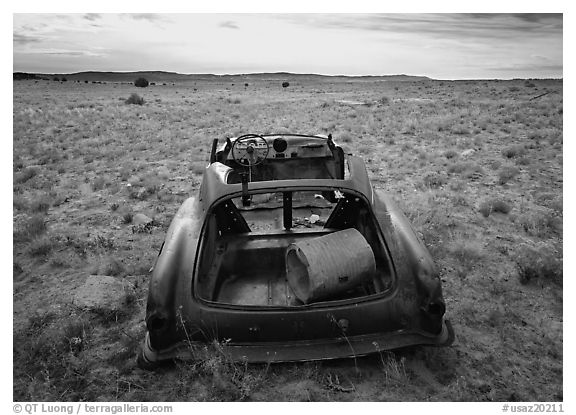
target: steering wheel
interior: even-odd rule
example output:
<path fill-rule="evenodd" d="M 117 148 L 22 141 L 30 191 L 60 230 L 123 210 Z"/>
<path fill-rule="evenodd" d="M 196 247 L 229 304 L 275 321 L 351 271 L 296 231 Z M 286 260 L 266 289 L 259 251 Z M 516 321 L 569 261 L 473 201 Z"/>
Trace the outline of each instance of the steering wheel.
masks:
<path fill-rule="evenodd" d="M 234 142 L 232 146 L 231 152 L 233 160 L 240 165 L 246 167 L 251 167 L 260 164 L 267 158 L 270 148 L 269 144 L 262 136 L 255 134 L 247 134 L 237 138 Z"/>

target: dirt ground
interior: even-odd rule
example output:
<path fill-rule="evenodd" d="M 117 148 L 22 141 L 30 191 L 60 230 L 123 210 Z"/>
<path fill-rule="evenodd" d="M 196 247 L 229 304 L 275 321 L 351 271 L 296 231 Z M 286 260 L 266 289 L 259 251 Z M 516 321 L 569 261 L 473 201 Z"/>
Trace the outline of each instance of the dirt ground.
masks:
<path fill-rule="evenodd" d="M 293 81 L 284 89 L 281 80 L 266 79 L 248 84 L 216 82 L 165 83 L 142 88 L 127 84 L 39 81 L 15 81 L 13 87 L 13 399 L 32 401 L 563 401 L 563 83 L 555 80 L 377 82 L 366 81 L 332 82 Z M 145 332 L 144 320 L 149 272 L 171 219 L 184 199 L 197 192 L 213 139 L 249 133 L 330 133 L 347 151 L 364 157 L 375 187 L 385 189 L 399 203 L 430 250 L 441 272 L 448 317 L 456 330 L 456 342 L 448 348 L 415 347 L 361 358 L 321 362 L 245 366 L 231 362 L 217 352 L 202 362 L 176 364 L 152 373 L 136 368 L 135 355 Z M 74 292 L 92 274 L 110 275 L 135 287 L 128 305 L 114 313 L 94 313 L 73 305 Z M 153 219 L 151 226 L 138 226 L 132 221 L 139 212 Z M 143 105 L 125 103 L 133 92 L 145 99 Z"/>

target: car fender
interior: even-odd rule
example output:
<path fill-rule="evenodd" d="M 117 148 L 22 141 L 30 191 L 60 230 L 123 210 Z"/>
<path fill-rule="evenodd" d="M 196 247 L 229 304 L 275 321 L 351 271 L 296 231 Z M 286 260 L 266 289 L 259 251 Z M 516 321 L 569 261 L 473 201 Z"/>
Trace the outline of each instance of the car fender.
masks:
<path fill-rule="evenodd" d="M 400 274 L 411 275 L 418 291 L 422 298 L 421 309 L 428 314 L 443 315 L 445 311 L 445 306 L 442 296 L 441 283 L 438 270 L 428 250 L 417 234 L 407 218 L 394 201 L 384 192 L 384 191 L 376 189 L 375 194 L 375 213 L 386 240 L 391 251 L 395 266 Z M 411 280 L 399 281 L 401 285 L 411 285 Z"/>
<path fill-rule="evenodd" d="M 155 338 L 175 329 L 174 324 L 168 323 L 176 321 L 174 307 L 177 295 L 183 287 L 179 286 L 192 278 L 196 252 L 203 219 L 199 215 L 199 204 L 197 198 L 191 197 L 184 202 L 176 214 L 168 230 L 167 235 L 155 264 L 150 281 L 146 322 L 151 335 Z"/>

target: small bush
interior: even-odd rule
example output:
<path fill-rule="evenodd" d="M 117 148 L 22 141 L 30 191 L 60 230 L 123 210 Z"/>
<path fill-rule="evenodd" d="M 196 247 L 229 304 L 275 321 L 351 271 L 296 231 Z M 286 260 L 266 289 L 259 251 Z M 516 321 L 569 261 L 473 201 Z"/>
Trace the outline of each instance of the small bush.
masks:
<path fill-rule="evenodd" d="M 162 187 L 159 178 L 152 174 L 144 176 L 140 179 L 140 185 L 143 186 L 144 195 L 141 188 L 139 191 L 144 198 L 141 198 L 138 194 L 136 198 L 142 200 L 146 198 L 150 195 L 155 194 Z"/>
<path fill-rule="evenodd" d="M 132 93 L 128 99 L 127 98 L 125 102 L 126 104 L 143 105 L 144 103 L 144 98 L 135 93 Z"/>
<path fill-rule="evenodd" d="M 53 245 L 52 241 L 47 237 L 43 237 L 36 239 L 32 242 L 28 248 L 29 254 L 36 257 L 39 256 L 46 256 L 51 252 Z"/>
<path fill-rule="evenodd" d="M 149 192 L 145 187 L 139 186 L 132 186 L 127 188 L 128 190 L 128 195 L 131 199 L 142 200 L 146 200 L 152 193 Z"/>
<path fill-rule="evenodd" d="M 493 212 L 497 212 L 505 214 L 507 214 L 510 212 L 511 208 L 505 201 L 499 200 L 494 200 L 492 203 L 492 210 Z"/>
<path fill-rule="evenodd" d="M 458 152 L 457 152 L 454 150 L 449 150 L 445 152 L 444 151 L 444 155 L 447 159 L 451 159 L 454 158 L 458 156 Z"/>
<path fill-rule="evenodd" d="M 468 200 L 464 196 L 460 194 L 456 194 L 456 195 L 451 196 L 450 200 L 454 206 L 461 206 L 468 207 L 469 205 Z"/>
<path fill-rule="evenodd" d="M 67 235 L 62 241 L 64 246 L 72 249 L 76 254 L 82 258 L 85 258 L 89 252 L 93 252 L 94 247 L 89 239 L 82 237 L 75 236 L 71 236 Z"/>
<path fill-rule="evenodd" d="M 435 189 L 439 188 L 446 184 L 447 180 L 446 176 L 442 174 L 432 172 L 427 174 L 426 174 L 424 178 L 423 177 L 423 182 L 425 186 L 430 188 Z"/>
<path fill-rule="evenodd" d="M 476 243 L 465 242 L 457 245 L 452 251 L 452 257 L 458 262 L 455 268 L 457 273 L 460 278 L 464 278 L 470 274 L 474 269 L 483 259 L 482 246 Z"/>
<path fill-rule="evenodd" d="M 62 257 L 53 257 L 50 261 L 50 266 L 54 268 L 63 268 L 68 267 L 70 266 L 66 259 Z"/>
<path fill-rule="evenodd" d="M 470 133 L 470 129 L 467 127 L 463 125 L 455 125 L 450 128 L 450 132 L 453 134 L 458 135 L 469 135 Z"/>
<path fill-rule="evenodd" d="M 480 213 L 485 217 L 488 217 L 491 213 L 496 212 L 507 214 L 511 211 L 511 207 L 504 201 L 499 199 L 492 199 L 487 201 L 482 202 L 479 208 Z"/>
<path fill-rule="evenodd" d="M 46 224 L 42 216 L 38 215 L 34 215 L 23 224 L 15 228 L 14 233 L 14 241 L 20 242 L 27 241 L 31 240 L 46 232 Z"/>
<path fill-rule="evenodd" d="M 526 154 L 526 149 L 524 146 L 520 145 L 514 145 L 516 146 L 511 146 L 506 148 L 502 151 L 502 155 L 507 158 L 514 158 L 522 156 Z"/>
<path fill-rule="evenodd" d="M 14 193 L 13 200 L 13 209 L 15 210 L 19 210 L 21 211 L 29 209 L 29 205 L 26 199 L 22 196 L 15 194 Z"/>
<path fill-rule="evenodd" d="M 108 183 L 106 177 L 104 176 L 97 176 L 91 184 L 92 190 L 94 191 L 98 191 L 104 189 Z"/>
<path fill-rule="evenodd" d="M 490 160 L 488 164 L 491 170 L 497 170 L 502 166 L 502 162 L 500 160 L 496 160 L 492 159 L 494 160 Z"/>
<path fill-rule="evenodd" d="M 557 251 L 551 244 L 543 242 L 533 246 L 524 244 L 519 247 L 515 255 L 515 260 L 519 278 L 521 283 L 524 284 L 536 279 L 549 280 L 558 285 L 562 285 L 563 270 L 562 257 L 562 253 Z"/>
<path fill-rule="evenodd" d="M 189 167 L 189 170 L 193 173 L 199 175 L 203 175 L 206 170 L 207 166 L 207 162 L 197 161 L 196 162 L 192 162 Z"/>
<path fill-rule="evenodd" d="M 19 156 L 15 156 L 14 160 L 13 161 L 13 170 L 14 172 L 19 171 L 24 167 L 24 163 L 23 162 Z"/>
<path fill-rule="evenodd" d="M 447 172 L 451 174 L 458 174 L 463 172 L 467 170 L 469 163 L 455 163 L 453 164 L 452 164 L 448 167 Z"/>
<path fill-rule="evenodd" d="M 532 160 L 528 157 L 523 156 L 516 159 L 515 162 L 517 165 L 526 166 L 530 165 L 532 161 L 530 161 Z"/>
<path fill-rule="evenodd" d="M 412 145 L 410 143 L 406 142 L 402 144 L 401 149 L 402 152 L 407 152 L 412 150 Z"/>
<path fill-rule="evenodd" d="M 148 87 L 149 83 L 147 79 L 140 77 L 142 78 L 139 78 L 134 81 L 134 85 L 137 87 L 143 87 L 141 88 Z"/>
<path fill-rule="evenodd" d="M 64 343 L 72 354 L 76 354 L 83 350 L 86 346 L 87 340 L 87 335 L 90 325 L 85 321 L 80 319 L 76 319 L 67 323 L 63 328 L 63 336 L 65 341 Z"/>
<path fill-rule="evenodd" d="M 129 224 L 132 222 L 133 218 L 133 213 L 131 212 L 127 212 L 122 215 L 122 223 L 125 224 Z"/>
<path fill-rule="evenodd" d="M 405 363 L 407 359 L 403 356 L 398 358 L 394 353 L 387 351 L 381 351 L 378 343 L 374 343 L 375 348 L 378 350 L 378 354 L 380 359 L 381 369 L 383 373 L 384 381 L 386 385 L 391 385 L 406 384 L 409 380 L 409 376 L 407 372 Z M 332 378 L 328 377 L 328 382 L 330 382 Z"/>
<path fill-rule="evenodd" d="M 352 136 L 348 133 L 342 133 L 339 138 L 339 141 L 341 141 L 345 143 L 350 143 L 353 141 Z"/>
<path fill-rule="evenodd" d="M 125 268 L 123 264 L 115 258 L 111 257 L 107 257 L 102 260 L 96 265 L 93 267 L 92 272 L 97 275 L 120 276 L 125 276 Z"/>
<path fill-rule="evenodd" d="M 30 203 L 29 208 L 32 212 L 37 213 L 44 213 L 48 211 L 50 206 L 50 202 L 48 196 L 46 195 L 44 196 L 39 198 Z"/>
<path fill-rule="evenodd" d="M 94 238 L 93 245 L 95 246 L 101 248 L 105 250 L 113 250 L 115 246 L 114 240 L 113 238 L 109 236 L 98 235 Z"/>
<path fill-rule="evenodd" d="M 516 221 L 528 235 L 535 236 L 541 238 L 546 238 L 555 237 L 562 234 L 563 225 L 562 223 L 562 219 L 548 212 L 538 212 L 534 213 L 526 214 L 520 216 Z"/>
<path fill-rule="evenodd" d="M 250 396 L 262 388 L 269 377 L 267 375 L 269 365 L 264 365 L 260 368 L 250 366 L 243 362 L 237 362 L 233 360 L 226 341 L 221 342 L 214 340 L 205 347 L 202 351 L 193 350 L 191 351 L 197 355 L 201 354 L 201 358 L 195 363 L 177 363 L 185 373 L 191 374 L 197 378 L 204 379 L 214 399 L 229 401 L 243 401 L 250 398 Z"/>
<path fill-rule="evenodd" d="M 162 189 L 156 195 L 158 200 L 163 203 L 173 203 L 176 198 L 176 196 L 171 193 L 168 189 Z"/>
<path fill-rule="evenodd" d="M 503 185 L 507 183 L 514 178 L 520 173 L 519 169 L 515 167 L 506 166 L 501 169 L 498 173 L 498 184 Z"/>
<path fill-rule="evenodd" d="M 15 181 L 20 184 L 26 182 L 38 174 L 38 170 L 34 168 L 30 167 L 26 167 L 16 178 Z"/>
<path fill-rule="evenodd" d="M 36 333 L 36 331 L 41 330 L 50 325 L 51 322 L 55 320 L 56 316 L 53 312 L 40 313 L 36 310 L 33 315 L 29 319 L 28 325 L 28 329 L 31 333 Z"/>
<path fill-rule="evenodd" d="M 384 96 L 379 99 L 378 99 L 377 103 L 381 105 L 389 105 L 391 101 L 389 97 L 388 96 Z"/>
<path fill-rule="evenodd" d="M 68 398 L 79 399 L 78 386 L 86 384 L 86 377 L 88 373 L 88 367 L 85 360 L 78 356 L 78 352 L 84 349 L 89 337 L 90 328 L 89 324 L 77 317 L 67 318 L 64 323 L 55 322 L 56 316 L 47 313 L 46 316 L 37 315 L 32 317 L 27 328 L 14 333 L 14 343 L 19 345 L 14 350 L 14 361 L 20 363 L 14 373 L 19 373 L 19 377 L 25 378 L 28 385 L 32 385 L 36 389 L 33 393 L 29 390 L 25 396 L 42 396 L 46 388 L 62 391 L 66 391 Z"/>
<path fill-rule="evenodd" d="M 283 82 L 282 85 L 283 89 L 284 88 L 290 87 L 288 86 L 290 85 L 289 82 Z"/>
<path fill-rule="evenodd" d="M 120 174 L 119 172 L 120 180 L 123 181 L 127 181 L 129 178 L 132 171 L 131 169 L 125 166 L 122 166 L 120 169 Z"/>
<path fill-rule="evenodd" d="M 484 174 L 484 171 L 481 166 L 471 163 L 473 164 L 469 164 L 463 174 L 464 177 L 472 180 L 481 178 Z"/>

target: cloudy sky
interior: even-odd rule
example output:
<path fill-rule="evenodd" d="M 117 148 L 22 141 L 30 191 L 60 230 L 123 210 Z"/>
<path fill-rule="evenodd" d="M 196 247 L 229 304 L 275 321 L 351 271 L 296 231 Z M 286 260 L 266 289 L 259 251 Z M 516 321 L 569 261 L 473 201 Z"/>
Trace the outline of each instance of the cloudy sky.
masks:
<path fill-rule="evenodd" d="M 286 72 L 355 75 L 377 75 L 398 74 L 425 75 L 436 79 L 521 78 L 563 77 L 563 18 L 561 14 L 226 14 L 89 14 L 13 14 L 13 70 L 26 72 L 67 73 L 92 70 L 101 71 L 124 71 L 157 70 L 185 73 L 224 73 Z"/>

